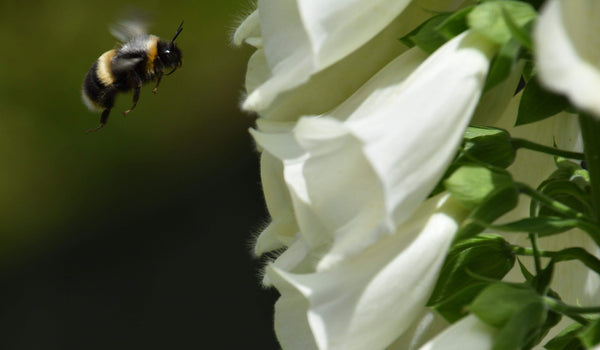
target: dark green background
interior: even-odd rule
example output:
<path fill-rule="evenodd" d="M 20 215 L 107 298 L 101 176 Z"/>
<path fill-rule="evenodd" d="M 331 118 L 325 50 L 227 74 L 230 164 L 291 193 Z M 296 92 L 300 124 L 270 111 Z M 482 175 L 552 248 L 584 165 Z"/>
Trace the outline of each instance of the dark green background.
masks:
<path fill-rule="evenodd" d="M 231 0 L 207 1 L 133 1 L 129 4 L 149 12 L 154 18 L 151 33 L 170 39 L 182 18 L 186 23 L 178 41 L 185 57 L 182 69 L 163 79 L 158 95 L 153 96 L 150 84 L 144 87 L 137 109 L 124 118 L 121 113 L 130 106 L 131 94 L 120 95 L 106 128 L 88 136 L 84 131 L 99 124 L 99 115 L 88 111 L 81 101 L 81 81 L 95 58 L 116 44 L 107 29 L 129 6 L 120 1 L 0 1 L 0 261 L 0 349 L 143 349 L 276 348 L 271 328 L 272 303 L 276 293 L 260 290 L 257 274 L 259 263 L 250 256 L 251 237 L 264 223 L 266 216 L 260 189 L 257 155 L 247 132 L 254 118 L 240 112 L 238 107 L 249 50 L 230 47 L 228 36 L 250 6 L 249 1 Z"/>

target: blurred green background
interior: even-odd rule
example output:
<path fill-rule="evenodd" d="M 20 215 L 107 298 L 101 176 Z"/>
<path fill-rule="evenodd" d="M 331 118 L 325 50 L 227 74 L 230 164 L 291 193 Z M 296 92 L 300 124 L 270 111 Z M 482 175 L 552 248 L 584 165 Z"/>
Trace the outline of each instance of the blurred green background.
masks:
<path fill-rule="evenodd" d="M 260 191 L 258 160 L 247 131 L 254 117 L 241 113 L 238 107 L 249 49 L 229 46 L 230 32 L 251 6 L 249 1 L 233 0 L 207 1 L 120 1 L 84 2 L 75 0 L 59 1 L 0 1 L 0 165 L 0 349 L 125 349 L 276 348 L 271 327 L 273 292 L 260 290 L 257 273 L 260 264 L 250 254 L 251 235 L 265 223 L 265 206 Z M 178 42 L 184 54 L 184 67 L 163 80 L 157 96 L 152 95 L 152 84 L 144 86 L 137 108 L 125 118 L 120 114 L 130 106 L 132 94 L 120 95 L 106 127 L 97 133 L 85 134 L 85 130 L 97 126 L 100 116 L 87 110 L 81 101 L 81 81 L 92 63 L 116 43 L 107 29 L 130 5 L 148 11 L 153 17 L 152 34 L 170 39 L 182 18 L 186 22 Z"/>

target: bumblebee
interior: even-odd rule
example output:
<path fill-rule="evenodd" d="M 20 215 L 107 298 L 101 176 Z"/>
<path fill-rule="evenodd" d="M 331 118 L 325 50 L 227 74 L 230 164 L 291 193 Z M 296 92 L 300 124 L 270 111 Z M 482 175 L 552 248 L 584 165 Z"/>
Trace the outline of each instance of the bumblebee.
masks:
<path fill-rule="evenodd" d="M 151 81 L 156 81 L 156 85 L 152 91 L 155 95 L 165 69 L 172 69 L 167 75 L 171 74 L 182 65 L 182 54 L 175 41 L 183 28 L 183 20 L 179 26 L 171 42 L 163 40 L 156 36 L 147 34 L 146 27 L 143 23 L 133 21 L 123 22 L 117 27 L 111 28 L 111 33 L 122 42 L 120 46 L 104 53 L 94 62 L 84 78 L 82 89 L 83 101 L 90 110 L 101 112 L 100 123 L 98 127 L 88 130 L 87 132 L 97 131 L 106 124 L 117 94 L 133 90 L 133 105 L 122 114 L 126 115 L 134 109 L 138 102 L 142 85 Z"/>

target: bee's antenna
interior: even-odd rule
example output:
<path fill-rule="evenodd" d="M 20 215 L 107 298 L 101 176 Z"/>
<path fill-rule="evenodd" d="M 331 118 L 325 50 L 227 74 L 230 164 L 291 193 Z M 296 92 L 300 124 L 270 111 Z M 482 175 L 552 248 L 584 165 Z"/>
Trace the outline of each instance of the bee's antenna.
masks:
<path fill-rule="evenodd" d="M 176 33 L 173 38 L 171 42 L 172 45 L 179 34 L 180 34 L 183 28 L 182 28 L 184 21 L 182 21 L 177 30 Z"/>

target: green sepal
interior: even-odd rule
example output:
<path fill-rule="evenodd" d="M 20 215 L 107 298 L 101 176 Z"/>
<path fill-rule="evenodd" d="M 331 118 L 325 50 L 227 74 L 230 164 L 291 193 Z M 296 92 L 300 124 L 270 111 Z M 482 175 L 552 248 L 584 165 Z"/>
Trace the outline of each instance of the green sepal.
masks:
<path fill-rule="evenodd" d="M 479 165 L 467 164 L 459 168 L 449 177 L 444 182 L 445 189 L 456 199 L 467 208 L 472 209 L 468 217 L 464 220 L 455 237 L 455 241 L 466 239 L 477 235 L 498 218 L 518 205 L 518 190 L 509 173 L 501 169 L 492 169 Z"/>
<path fill-rule="evenodd" d="M 513 39 L 517 40 L 520 44 L 528 50 L 531 51 L 533 50 L 533 45 L 531 35 L 531 26 L 534 21 L 528 21 L 525 25 L 521 26 L 517 23 L 508 11 L 503 7 L 502 12 L 504 21 L 511 34 Z"/>
<path fill-rule="evenodd" d="M 469 307 L 469 310 L 485 323 L 491 326 L 499 328 L 503 327 L 513 316 L 527 305 L 534 303 L 543 304 L 543 300 L 534 290 L 527 286 L 523 285 L 516 285 L 504 283 L 497 283 L 491 285 L 484 289 Z"/>
<path fill-rule="evenodd" d="M 483 281 L 481 277 L 494 280 L 501 280 L 511 269 L 514 264 L 515 258 L 507 243 L 502 237 L 495 235 L 480 235 L 454 244 L 449 251 L 440 273 L 440 277 L 429 300 L 427 305 L 439 312 L 447 321 L 453 322 L 466 315 L 466 308 L 473 300 L 490 282 Z"/>
<path fill-rule="evenodd" d="M 469 209 L 473 209 L 479 206 L 488 198 L 500 189 L 515 187 L 513 180 L 509 173 L 503 170 L 491 169 L 487 167 L 471 164 L 467 164 L 459 168 L 448 178 L 444 181 L 444 185 L 447 191 L 464 206 Z"/>
<path fill-rule="evenodd" d="M 478 32 L 493 41 L 501 45 L 509 41 L 514 35 L 515 30 L 519 30 L 523 28 L 537 17 L 535 9 L 529 4 L 519 1 L 488 1 L 477 6 L 467 15 L 467 22 L 470 28 Z M 510 20 L 509 25 L 505 19 L 507 16 Z"/>
<path fill-rule="evenodd" d="M 509 350 L 529 348 L 527 344 L 535 343 L 539 333 L 542 331 L 542 327 L 546 321 L 548 312 L 543 304 L 538 302 L 534 302 L 524 306 L 524 307 L 513 315 L 497 334 L 494 340 L 492 350 Z"/>
<path fill-rule="evenodd" d="M 491 285 L 482 291 L 470 306 L 469 310 L 485 323 L 500 330 L 494 339 L 493 350 L 499 350 L 520 349 L 536 343 L 544 333 L 548 318 L 548 310 L 542 299 L 534 290 L 527 286 L 501 283 Z M 555 318 L 550 323 L 555 323 Z"/>
<path fill-rule="evenodd" d="M 512 144 L 510 136 L 506 131 L 502 129 L 489 127 L 469 126 L 464 133 L 462 146 L 455 158 L 446 171 L 432 192 L 430 197 L 445 191 L 444 181 L 450 177 L 455 171 L 461 167 L 471 163 L 476 164 L 486 163 L 492 166 L 502 168 L 506 168 L 512 164 L 516 156 L 516 151 Z"/>
<path fill-rule="evenodd" d="M 463 138 L 462 152 L 457 156 L 457 161 L 467 162 L 473 159 L 501 168 L 506 168 L 514 162 L 516 155 L 516 151 L 511 142 L 511 137 L 505 130 L 496 128 L 471 126 L 466 129 Z"/>
<path fill-rule="evenodd" d="M 503 215 L 516 207 L 518 203 L 518 192 L 516 188 L 512 187 L 505 187 L 494 192 L 480 204 L 481 205 L 474 209 L 463 222 L 459 230 L 455 236 L 455 241 L 466 239 L 474 236 L 480 233 L 487 228 L 490 224 Z"/>
<path fill-rule="evenodd" d="M 543 120 L 565 110 L 566 108 L 570 106 L 569 102 L 564 96 L 553 93 L 546 90 L 541 87 L 536 77 L 532 77 L 528 82 L 524 89 L 521 99 L 517 115 L 516 126 L 523 125 Z"/>

